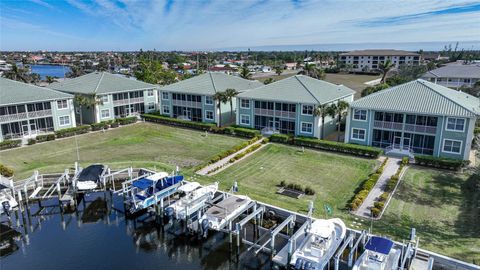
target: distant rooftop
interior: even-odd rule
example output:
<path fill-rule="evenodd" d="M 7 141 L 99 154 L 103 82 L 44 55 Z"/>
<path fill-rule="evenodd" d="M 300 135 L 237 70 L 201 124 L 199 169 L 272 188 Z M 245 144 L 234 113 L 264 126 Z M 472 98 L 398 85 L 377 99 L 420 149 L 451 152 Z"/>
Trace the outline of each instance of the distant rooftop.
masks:
<path fill-rule="evenodd" d="M 342 56 L 419 56 L 419 54 L 417 53 L 402 50 L 384 49 L 373 49 L 369 50 L 355 50 L 350 52 L 339 54 Z"/>
<path fill-rule="evenodd" d="M 72 95 L 60 92 L 47 88 L 24 83 L 0 77 L 0 106 L 26 103 L 46 101 L 56 100 L 60 99 L 73 98 Z"/>
<path fill-rule="evenodd" d="M 338 85 L 327 82 L 302 75 L 296 75 L 285 79 L 247 91 L 238 95 L 238 97 L 245 98 L 250 98 L 260 100 L 267 100 L 295 103 L 312 104 L 323 104 L 328 103 L 334 100 L 354 94 L 355 92 L 351 89 L 342 85 Z"/>
<path fill-rule="evenodd" d="M 420 79 L 413 81 L 390 88 L 369 95 L 351 103 L 350 106 L 353 108 L 361 108 L 375 110 L 395 112 L 400 112 L 431 115 L 473 117 L 480 116 L 480 100 L 473 96 L 463 92 L 455 90 Z"/>
<path fill-rule="evenodd" d="M 93 72 L 88 74 L 78 77 L 51 84 L 50 88 L 61 91 L 70 93 L 91 94 L 105 94 L 138 90 L 144 90 L 156 88 L 157 86 L 155 85 L 113 74 L 106 72 Z"/>
<path fill-rule="evenodd" d="M 424 78 L 475 78 L 480 79 L 480 65 L 449 65 L 442 67 L 429 71 L 422 76 Z"/>

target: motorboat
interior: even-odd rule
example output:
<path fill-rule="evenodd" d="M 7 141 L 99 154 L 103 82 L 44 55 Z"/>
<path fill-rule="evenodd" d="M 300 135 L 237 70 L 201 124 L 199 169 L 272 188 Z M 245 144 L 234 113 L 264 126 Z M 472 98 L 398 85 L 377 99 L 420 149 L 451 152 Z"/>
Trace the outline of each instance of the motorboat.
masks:
<path fill-rule="evenodd" d="M 8 187 L 2 184 L 0 184 L 0 214 L 5 214 L 9 215 L 9 214 L 14 208 L 18 206 L 18 203 L 13 196 L 9 193 L 8 188 Z"/>
<path fill-rule="evenodd" d="M 75 180 L 77 190 L 80 191 L 88 191 L 96 189 L 99 185 L 102 177 L 105 172 L 106 168 L 106 166 L 99 164 L 95 164 L 87 167 L 83 169 Z"/>
<path fill-rule="evenodd" d="M 311 225 L 306 236 L 295 251 L 292 256 L 290 264 L 294 269 L 314 270 L 321 270 L 325 268 L 329 261 L 344 239 L 346 234 L 346 227 L 343 220 L 336 218 L 325 220 L 326 219 L 315 220 Z"/>
<path fill-rule="evenodd" d="M 397 269 L 401 254 L 401 250 L 394 247 L 393 241 L 387 238 L 376 236 L 371 236 L 368 240 L 365 246 L 365 250 L 362 255 L 358 258 L 353 267 L 352 270 L 393 270 Z"/>
<path fill-rule="evenodd" d="M 167 208 L 165 212 L 168 217 L 178 219 L 184 219 L 192 214 L 196 212 L 200 209 L 205 206 L 206 202 L 213 198 L 218 189 L 218 182 L 213 183 L 215 184 L 207 185 L 202 187 L 198 182 L 191 182 L 181 186 L 177 189 L 183 196 L 178 200 Z"/>
<path fill-rule="evenodd" d="M 175 175 L 171 176 L 165 172 L 158 172 L 136 180 L 131 183 L 131 187 L 128 193 L 129 199 L 127 203 L 131 213 L 137 212 L 150 206 L 155 205 L 162 200 L 176 192 L 181 185 L 184 178 L 182 175 Z"/>

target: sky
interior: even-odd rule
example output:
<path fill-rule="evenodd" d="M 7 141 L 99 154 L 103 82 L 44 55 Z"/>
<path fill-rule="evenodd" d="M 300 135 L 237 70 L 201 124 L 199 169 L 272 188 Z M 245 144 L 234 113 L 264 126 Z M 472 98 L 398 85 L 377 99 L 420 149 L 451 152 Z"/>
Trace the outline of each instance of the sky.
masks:
<path fill-rule="evenodd" d="M 309 44 L 366 43 L 382 43 L 393 44 L 431 42 L 480 41 L 480 1 L 444 0 L 274 0 L 93 0 L 88 1 L 74 0 L 0 0 L 0 50 L 49 50 L 72 51 L 125 50 L 214 50 L 228 48 L 239 48 L 285 46 Z"/>

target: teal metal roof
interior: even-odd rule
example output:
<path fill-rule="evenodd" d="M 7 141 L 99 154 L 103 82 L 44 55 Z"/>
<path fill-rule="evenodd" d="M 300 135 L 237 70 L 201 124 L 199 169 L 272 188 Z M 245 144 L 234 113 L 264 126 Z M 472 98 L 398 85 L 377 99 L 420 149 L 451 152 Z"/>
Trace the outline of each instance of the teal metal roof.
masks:
<path fill-rule="evenodd" d="M 296 75 L 285 79 L 247 91 L 238 95 L 238 97 L 255 99 L 260 100 L 266 100 L 287 102 L 309 104 L 324 104 L 348 96 L 353 95 L 355 92 L 351 89 L 342 85 L 338 85 L 306 76 L 302 75 Z"/>
<path fill-rule="evenodd" d="M 0 105 L 5 105 L 20 104 L 34 102 L 47 101 L 60 99 L 73 98 L 72 95 L 56 91 L 45 87 L 41 87 L 12 80 L 0 77 Z"/>
<path fill-rule="evenodd" d="M 68 79 L 62 82 L 53 83 L 49 86 L 53 89 L 70 93 L 91 94 L 105 94 L 138 90 L 143 90 L 156 88 L 158 86 L 155 85 L 113 74 L 106 72 L 94 72 L 76 78 Z"/>
<path fill-rule="evenodd" d="M 203 95 L 213 95 L 217 92 L 223 92 L 228 88 L 232 88 L 240 92 L 261 86 L 263 84 L 257 81 L 247 80 L 237 76 L 229 75 L 219 72 L 209 72 L 181 81 L 165 86 L 160 88 L 160 90 L 167 91 Z"/>
<path fill-rule="evenodd" d="M 480 115 L 480 99 L 460 91 L 455 90 L 420 79 L 407 83 L 383 90 L 364 97 L 350 104 L 351 108 L 362 108 L 374 110 L 394 111 L 410 113 L 433 115 L 460 116 L 465 117 L 474 117 Z"/>

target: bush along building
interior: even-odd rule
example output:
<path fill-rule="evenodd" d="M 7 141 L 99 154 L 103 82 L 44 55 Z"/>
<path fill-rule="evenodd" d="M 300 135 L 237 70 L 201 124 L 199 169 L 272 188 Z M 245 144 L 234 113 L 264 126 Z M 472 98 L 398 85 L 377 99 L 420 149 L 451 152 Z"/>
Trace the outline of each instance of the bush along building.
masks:
<path fill-rule="evenodd" d="M 336 127 L 336 119 L 329 116 L 325 116 L 324 123 L 324 128 L 322 128 L 322 116 L 314 114 L 318 106 L 327 106 L 341 101 L 352 102 L 353 100 L 354 91 L 349 88 L 342 85 L 337 85 L 310 77 L 301 75 L 296 75 L 258 88 L 247 91 L 238 95 L 237 104 L 237 125 L 244 127 L 253 128 L 260 130 L 265 134 L 274 133 L 288 134 L 298 136 L 314 137 L 318 138 L 325 137 L 334 132 Z M 321 135 L 323 129 L 326 136 Z"/>
<path fill-rule="evenodd" d="M 454 90 L 423 80 L 419 79 L 407 83 L 383 90 L 360 99 L 351 104 L 347 121 L 345 142 L 384 148 L 386 154 L 407 155 L 411 157 L 417 154 L 430 155 L 438 157 L 469 160 L 475 123 L 480 113 L 480 103 L 478 98 L 459 91 Z"/>
<path fill-rule="evenodd" d="M 236 98 L 232 97 L 233 111 L 232 113 L 229 101 L 223 103 L 215 99 L 215 94 L 230 89 L 234 89 L 240 93 L 248 89 L 255 88 L 264 85 L 259 82 L 249 80 L 219 72 L 210 72 L 185 80 L 162 87 L 159 91 L 160 114 L 171 117 L 190 121 L 223 124 L 234 122 Z M 220 102 L 220 109 L 218 105 Z"/>
<path fill-rule="evenodd" d="M 74 100 L 78 122 L 84 124 L 98 123 L 101 122 L 129 116 L 138 116 L 141 114 L 156 111 L 158 106 L 158 91 L 157 86 L 133 79 L 111 74 L 106 72 L 94 72 L 78 77 L 49 85 L 52 89 L 76 95 Z"/>
<path fill-rule="evenodd" d="M 68 94 L 56 91 L 48 88 L 36 86 L 3 78 L 0 78 L 0 122 L 1 128 L 0 141 L 11 139 L 24 139 L 33 138 L 37 135 L 51 132 L 65 128 L 75 127 L 75 117 L 73 103 L 73 95 Z"/>

